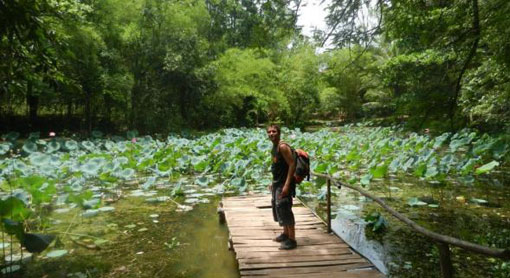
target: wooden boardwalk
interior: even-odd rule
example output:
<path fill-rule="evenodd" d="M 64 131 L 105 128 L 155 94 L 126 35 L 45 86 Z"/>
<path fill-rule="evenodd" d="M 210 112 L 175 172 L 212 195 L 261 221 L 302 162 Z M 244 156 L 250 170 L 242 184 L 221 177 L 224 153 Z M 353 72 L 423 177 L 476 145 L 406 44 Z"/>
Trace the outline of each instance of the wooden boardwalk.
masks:
<path fill-rule="evenodd" d="M 242 278 L 282 277 L 305 278 L 327 277 L 332 278 L 374 278 L 383 276 L 371 263 L 351 249 L 348 245 L 335 235 L 327 233 L 325 224 L 313 214 L 309 209 L 305 207 L 295 198 L 293 210 L 296 218 L 296 239 L 298 243 L 298 248 L 293 250 L 278 250 L 280 244 L 271 240 L 280 234 L 282 229 L 273 221 L 270 203 L 270 196 L 259 196 L 241 196 L 224 198 L 222 202 L 226 220 L 230 234 L 232 246 L 237 258 L 240 272 Z"/>

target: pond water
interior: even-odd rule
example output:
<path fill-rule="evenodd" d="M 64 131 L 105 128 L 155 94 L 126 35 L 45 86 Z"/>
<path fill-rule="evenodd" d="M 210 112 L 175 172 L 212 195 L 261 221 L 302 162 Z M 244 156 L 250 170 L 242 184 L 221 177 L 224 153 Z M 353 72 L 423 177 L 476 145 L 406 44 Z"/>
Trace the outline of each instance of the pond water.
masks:
<path fill-rule="evenodd" d="M 52 224 L 43 232 L 59 235 L 57 239 L 48 250 L 35 257 L 20 270 L 3 277 L 69 277 L 73 278 L 100 277 L 223 277 L 230 278 L 239 277 L 234 253 L 228 250 L 228 227 L 219 224 L 216 208 L 223 192 L 217 192 L 212 188 L 186 184 L 180 197 L 171 197 L 171 187 L 163 185 L 156 190 L 142 191 L 135 185 L 111 192 L 104 200 L 112 203 L 103 204 L 103 211 L 88 210 L 84 213 L 82 209 L 69 207 L 56 207 L 48 219 Z M 434 231 L 489 246 L 510 248 L 510 192 L 506 178 L 479 180 L 476 184 L 466 185 L 451 181 L 445 184 L 426 182 L 409 177 L 375 181 L 370 186 L 369 191 L 382 198 L 391 206 L 421 225 Z M 438 251 L 434 244 L 394 219 L 373 202 L 346 188 L 340 190 L 333 188 L 333 230 L 355 249 L 370 260 L 389 277 L 405 278 L 422 277 L 440 277 Z M 503 261 L 476 255 L 457 248 L 452 248 L 452 257 L 457 277 L 510 277 Z M 374 211 L 380 211 L 389 225 L 383 232 L 374 232 L 364 219 L 365 215 Z M 319 201 L 316 194 L 302 194 L 301 199 L 325 220 L 325 201 Z M 10 247 L 18 246 L 5 237 L 1 243 L 10 254 Z M 49 252 L 66 252 L 61 256 L 52 257 Z M 21 254 L 13 247 L 14 259 Z"/>
<path fill-rule="evenodd" d="M 8 277 L 69 277 L 73 278 L 98 277 L 186 277 L 238 278 L 239 274 L 234 253 L 228 250 L 228 231 L 226 226 L 219 224 L 216 210 L 220 197 L 211 192 L 203 192 L 199 189 L 188 189 L 183 196 L 171 200 L 167 195 L 168 190 L 160 190 L 152 192 L 128 191 L 121 193 L 125 196 L 110 204 L 113 209 L 102 211 L 95 215 L 85 216 L 80 208 L 55 210 L 49 219 L 54 223 L 45 233 L 57 234 L 58 238 L 47 251 L 65 250 L 65 255 L 50 258 L 48 252 L 39 255 L 24 265 L 20 271 L 3 276 Z M 13 253 L 19 256 L 19 250 L 13 249 Z M 18 246 L 16 242 L 11 246 Z"/>
<path fill-rule="evenodd" d="M 430 230 L 487 246 L 510 249 L 510 187 L 506 178 L 501 175 L 498 179 L 482 179 L 471 186 L 452 181 L 444 184 L 426 182 L 412 177 L 394 178 L 376 181 L 370 185 L 369 191 L 384 199 L 387 204 L 417 223 Z M 332 210 L 333 214 L 332 229 L 355 249 L 373 262 L 379 269 L 390 277 L 440 277 L 439 255 L 434 243 L 416 233 L 387 213 L 376 203 L 347 188 L 333 189 Z M 510 277 L 510 270 L 507 263 L 501 260 L 481 256 L 456 248 L 451 248 L 456 277 Z M 366 215 L 375 211 L 380 212 L 388 223 L 387 228 L 380 232 L 374 232 L 364 219 Z M 302 199 L 322 217 L 326 219 L 326 207 L 324 203 L 304 194 Z"/>

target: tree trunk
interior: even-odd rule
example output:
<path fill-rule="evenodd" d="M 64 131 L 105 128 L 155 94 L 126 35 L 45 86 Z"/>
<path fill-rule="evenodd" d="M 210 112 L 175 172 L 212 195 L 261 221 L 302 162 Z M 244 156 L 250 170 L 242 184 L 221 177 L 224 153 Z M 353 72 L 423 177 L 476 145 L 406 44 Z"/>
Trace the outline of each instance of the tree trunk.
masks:
<path fill-rule="evenodd" d="M 90 90 L 86 90 L 86 101 L 85 105 L 86 123 L 88 135 L 89 137 L 91 134 L 92 129 L 91 112 L 91 94 Z"/>
<path fill-rule="evenodd" d="M 473 16 L 472 31 L 474 35 L 474 40 L 469 53 L 459 74 L 456 84 L 455 91 L 450 103 L 449 115 L 450 119 L 450 128 L 453 133 L 454 130 L 454 122 L 455 111 L 457 107 L 457 103 L 460 91 L 462 86 L 461 83 L 464 74 L 475 55 L 477 50 L 480 37 L 480 30 L 479 11 L 478 0 L 472 0 Z"/>
<path fill-rule="evenodd" d="M 27 103 L 29 110 L 29 123 L 31 128 L 33 128 L 37 126 L 37 122 L 38 118 L 37 115 L 39 100 L 39 96 L 35 95 L 33 91 L 33 87 L 32 82 L 29 81 L 27 84 Z"/>

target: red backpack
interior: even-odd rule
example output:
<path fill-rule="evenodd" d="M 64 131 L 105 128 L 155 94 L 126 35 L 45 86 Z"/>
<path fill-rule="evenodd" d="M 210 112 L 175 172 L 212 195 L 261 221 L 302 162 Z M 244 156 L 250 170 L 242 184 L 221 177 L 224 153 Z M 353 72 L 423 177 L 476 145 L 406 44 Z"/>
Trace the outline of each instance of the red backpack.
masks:
<path fill-rule="evenodd" d="M 293 156 L 295 160 L 296 169 L 295 170 L 294 177 L 296 184 L 300 184 L 306 177 L 308 182 L 310 179 L 310 161 L 309 154 L 305 151 L 301 149 L 298 149 L 294 150 L 288 143 L 281 141 L 280 144 L 284 144 L 288 145 L 291 149 Z M 279 148 L 278 151 L 279 153 Z"/>

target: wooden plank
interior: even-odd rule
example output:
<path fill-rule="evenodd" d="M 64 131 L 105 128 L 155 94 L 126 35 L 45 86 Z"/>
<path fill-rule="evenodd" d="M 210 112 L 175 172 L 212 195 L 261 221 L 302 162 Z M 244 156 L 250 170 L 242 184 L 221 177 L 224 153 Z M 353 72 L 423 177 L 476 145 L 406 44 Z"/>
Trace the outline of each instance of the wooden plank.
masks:
<path fill-rule="evenodd" d="M 372 264 L 355 252 L 342 240 L 334 235 L 326 233 L 324 222 L 316 217 L 311 211 L 296 200 L 293 210 L 296 221 L 296 239 L 298 243 L 298 248 L 291 250 L 279 250 L 280 243 L 272 241 L 274 237 L 281 233 L 282 229 L 273 219 L 272 211 L 270 207 L 270 196 L 257 195 L 259 196 L 241 196 L 224 198 L 222 202 L 231 242 L 238 261 L 241 277 L 251 278 L 260 277 L 317 278 L 321 277 L 356 278 L 379 278 L 383 275 L 374 268 Z"/>
<path fill-rule="evenodd" d="M 323 273 L 313 273 L 297 274 L 295 273 L 291 274 L 271 275 L 270 277 L 275 278 L 322 278 L 326 277 L 335 278 L 381 278 L 384 276 L 380 272 L 376 270 L 368 269 L 369 270 L 350 271 L 334 272 L 330 272 L 326 275 Z M 257 278 L 268 277 L 270 276 L 264 275 L 245 275 L 240 278 Z"/>
<path fill-rule="evenodd" d="M 323 273 L 324 277 L 329 277 L 326 274 L 333 272 L 339 272 L 346 271 L 351 269 L 368 268 L 372 266 L 370 263 L 358 263 L 356 264 L 350 264 L 330 266 L 321 266 L 309 267 L 311 266 L 303 267 L 281 268 L 258 269 L 252 270 L 241 270 L 240 272 L 241 276 L 250 275 L 272 275 L 284 275 L 293 274 L 316 273 Z"/>
<path fill-rule="evenodd" d="M 359 258 L 328 261 L 314 261 L 308 262 L 310 261 L 300 262 L 288 262 L 266 263 L 259 263 L 261 264 L 255 263 L 256 264 L 250 263 L 239 263 L 239 270 L 261 269 L 265 269 L 278 268 L 276 269 L 285 268 L 301 267 L 320 266 L 330 266 L 347 265 L 361 263 L 365 263 L 366 259 L 359 257 Z"/>
<path fill-rule="evenodd" d="M 256 259 L 258 258 L 277 257 L 275 256 L 282 257 L 293 257 L 308 256 L 312 255 L 320 257 L 331 255 L 338 255 L 351 254 L 355 253 L 349 248 L 345 247 L 343 248 L 328 249 L 312 250 L 302 250 L 301 248 L 295 249 L 300 251 L 289 250 L 286 252 L 277 251 L 273 252 L 263 251 L 264 252 L 250 251 L 246 252 L 241 250 L 236 250 L 236 259 L 252 258 Z"/>
<path fill-rule="evenodd" d="M 317 255 L 299 256 L 283 256 L 275 255 L 256 258 L 248 258 L 238 259 L 240 264 L 265 264 L 269 263 L 298 262 L 306 262 L 327 261 L 331 261 L 349 259 L 355 259 L 359 258 L 359 254 L 349 253 L 350 254 L 334 255 L 325 255 L 321 256 Z"/>

